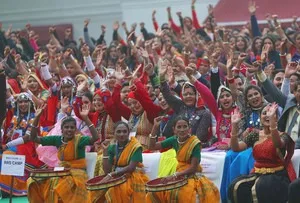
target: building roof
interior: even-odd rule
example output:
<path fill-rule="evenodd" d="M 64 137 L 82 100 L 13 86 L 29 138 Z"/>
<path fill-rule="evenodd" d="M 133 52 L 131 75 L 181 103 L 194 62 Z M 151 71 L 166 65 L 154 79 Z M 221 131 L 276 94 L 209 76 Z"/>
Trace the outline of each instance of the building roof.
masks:
<path fill-rule="evenodd" d="M 238 25 L 245 24 L 245 22 L 250 21 L 250 15 L 248 9 L 248 0 L 220 0 L 217 4 L 214 9 L 214 13 L 216 20 L 217 24 L 230 25 Z M 283 22 L 291 21 L 292 16 L 299 15 L 299 6 L 298 0 L 256 0 L 256 4 L 258 7 L 256 11 L 256 16 L 260 24 L 265 22 L 265 15 L 268 13 L 273 14 L 277 14 L 279 19 Z"/>

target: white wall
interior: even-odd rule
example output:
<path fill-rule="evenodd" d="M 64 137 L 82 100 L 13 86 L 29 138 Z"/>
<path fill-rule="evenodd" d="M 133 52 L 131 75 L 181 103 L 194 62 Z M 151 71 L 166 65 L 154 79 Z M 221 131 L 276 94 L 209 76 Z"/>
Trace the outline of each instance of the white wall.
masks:
<path fill-rule="evenodd" d="M 100 32 L 100 25 L 104 23 L 107 27 L 106 41 L 111 41 L 112 27 L 113 22 L 117 20 L 121 22 L 126 20 L 128 27 L 134 22 L 138 23 L 142 22 L 146 22 L 146 28 L 153 33 L 153 28 L 151 18 L 152 9 L 157 9 L 157 20 L 160 24 L 167 21 L 166 7 L 171 6 L 172 10 L 173 18 L 177 21 L 176 11 L 182 11 L 183 16 L 191 16 L 190 0 L 107 0 L 109 1 L 101 0 L 28 0 L 1 0 L 0 15 L 0 19 L 3 24 L 3 28 L 6 29 L 10 23 L 13 25 L 13 29 L 19 29 L 24 28 L 25 24 L 30 23 L 33 25 L 48 25 L 64 23 L 69 23 L 73 24 L 74 34 L 76 40 L 83 35 L 83 22 L 85 18 L 90 18 L 91 22 L 89 26 L 89 32 L 92 37 L 97 38 Z M 198 0 L 196 5 L 199 21 L 202 22 L 207 14 L 207 5 L 211 4 L 215 5 L 219 0 Z"/>

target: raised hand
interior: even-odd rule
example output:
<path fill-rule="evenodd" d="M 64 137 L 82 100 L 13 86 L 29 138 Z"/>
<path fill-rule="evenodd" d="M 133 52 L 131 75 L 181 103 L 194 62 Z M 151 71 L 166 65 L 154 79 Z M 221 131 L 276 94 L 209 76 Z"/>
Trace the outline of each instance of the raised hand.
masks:
<path fill-rule="evenodd" d="M 262 65 L 261 61 L 255 61 L 252 66 L 247 68 L 247 71 L 250 73 L 256 73 L 260 70 L 261 70 Z"/>
<path fill-rule="evenodd" d="M 88 57 L 90 55 L 89 48 L 85 43 L 81 48 L 82 55 L 85 57 Z"/>
<path fill-rule="evenodd" d="M 238 58 L 239 61 L 242 62 L 246 59 L 247 55 L 246 53 L 241 53 Z"/>
<path fill-rule="evenodd" d="M 152 13 L 152 18 L 155 19 L 156 10 L 153 10 Z"/>
<path fill-rule="evenodd" d="M 176 80 L 175 82 L 174 70 L 173 72 L 173 67 L 169 66 L 167 72 L 168 77 L 168 81 L 169 85 L 171 85 L 175 84 Z"/>
<path fill-rule="evenodd" d="M 275 103 L 272 103 L 268 109 L 267 114 L 267 116 L 271 117 L 275 117 L 277 115 L 278 105 L 278 104 L 274 102 Z"/>
<path fill-rule="evenodd" d="M 235 108 L 231 115 L 231 123 L 236 125 L 237 124 L 241 121 L 242 116 L 241 113 L 240 113 L 238 108 Z"/>
<path fill-rule="evenodd" d="M 28 76 L 24 76 L 26 77 L 22 80 L 21 81 L 21 88 L 23 92 L 27 92 L 28 90 Z"/>
<path fill-rule="evenodd" d="M 84 27 L 87 28 L 89 23 L 90 23 L 90 19 L 85 19 L 84 22 Z"/>
<path fill-rule="evenodd" d="M 73 52 L 71 48 L 69 48 L 64 52 L 63 56 L 65 59 L 69 59 L 71 56 L 71 55 Z"/>
<path fill-rule="evenodd" d="M 137 23 L 133 23 L 131 26 L 131 31 L 135 31 L 136 27 L 137 27 Z"/>
<path fill-rule="evenodd" d="M 119 28 L 119 21 L 116 21 L 113 25 L 113 28 L 116 32 Z"/>
<path fill-rule="evenodd" d="M 267 76 L 270 77 L 271 77 L 272 74 L 275 68 L 275 67 L 274 63 L 269 64 L 267 67 L 265 67 L 264 71 Z"/>
<path fill-rule="evenodd" d="M 107 150 L 110 144 L 111 140 L 110 139 L 106 139 L 101 143 L 101 147 L 105 150 Z"/>
<path fill-rule="evenodd" d="M 272 16 L 274 23 L 275 28 L 276 27 L 280 26 L 280 23 L 278 21 L 278 15 L 275 14 L 273 15 Z"/>
<path fill-rule="evenodd" d="M 297 71 L 297 66 L 298 66 L 297 62 L 291 62 L 287 64 L 285 71 L 285 76 L 286 78 L 290 78 L 292 74 L 296 73 Z"/>
<path fill-rule="evenodd" d="M 266 61 L 266 60 L 268 56 L 268 54 L 270 50 L 270 45 L 267 44 L 263 46 L 261 54 L 261 59 L 262 61 Z"/>
<path fill-rule="evenodd" d="M 106 32 L 106 26 L 105 25 L 101 25 L 101 32 L 104 33 Z"/>
<path fill-rule="evenodd" d="M 47 105 L 48 104 L 44 103 L 40 105 L 36 108 L 35 109 L 35 117 L 40 117 Z"/>
<path fill-rule="evenodd" d="M 209 3 L 208 9 L 208 13 L 209 15 L 213 15 L 213 9 L 214 9 L 212 5 L 210 4 Z"/>
<path fill-rule="evenodd" d="M 21 55 L 20 54 L 16 54 L 14 58 L 15 58 L 15 62 L 16 64 L 20 64 L 21 62 Z"/>
<path fill-rule="evenodd" d="M 257 5 L 256 7 L 256 2 L 254 1 L 249 1 L 248 8 L 250 14 L 253 15 L 255 14 L 256 10 L 258 7 Z"/>
<path fill-rule="evenodd" d="M 116 72 L 115 70 L 114 75 L 118 81 L 122 81 L 124 78 L 125 77 L 123 73 L 122 74 L 122 70 L 121 66 L 117 66 L 116 68 Z"/>
<path fill-rule="evenodd" d="M 68 97 L 64 97 L 61 101 L 61 109 L 63 112 L 67 112 L 68 107 L 70 106 L 69 102 L 69 98 Z"/>
<path fill-rule="evenodd" d="M 88 115 L 90 111 L 91 106 L 87 104 L 86 104 L 82 105 L 82 106 L 79 113 L 80 113 L 80 115 L 83 120 L 87 120 L 88 119 Z"/>
<path fill-rule="evenodd" d="M 160 77 L 165 77 L 165 76 L 167 73 L 168 68 L 169 64 L 169 61 L 167 60 L 165 60 L 161 62 L 159 69 L 159 73 Z"/>
<path fill-rule="evenodd" d="M 88 90 L 88 84 L 87 80 L 85 80 L 78 86 L 77 91 L 79 92 L 83 92 L 87 90 Z"/>
<path fill-rule="evenodd" d="M 152 63 L 148 63 L 145 67 L 145 71 L 148 75 L 149 76 L 153 75 L 154 73 L 154 67 Z"/>
<path fill-rule="evenodd" d="M 188 78 L 191 78 L 193 75 L 195 71 L 192 67 L 187 66 L 185 69 L 186 74 Z"/>

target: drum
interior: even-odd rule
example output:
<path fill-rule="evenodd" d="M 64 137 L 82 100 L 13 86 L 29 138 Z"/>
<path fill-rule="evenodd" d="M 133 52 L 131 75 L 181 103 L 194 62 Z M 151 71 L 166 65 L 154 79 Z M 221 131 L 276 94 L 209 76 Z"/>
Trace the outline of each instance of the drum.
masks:
<path fill-rule="evenodd" d="M 101 182 L 104 177 L 106 177 L 106 175 L 101 175 L 103 176 L 98 176 L 87 181 L 86 186 L 87 190 L 93 191 L 94 190 L 104 190 L 109 188 L 112 187 L 125 183 L 126 181 L 127 180 L 125 175 L 119 176 L 115 176 L 106 182 Z"/>
<path fill-rule="evenodd" d="M 44 178 L 59 177 L 66 176 L 70 175 L 70 169 L 68 168 L 64 168 L 64 170 L 56 171 L 54 171 L 54 168 L 49 168 L 45 169 L 35 169 L 30 171 L 30 177 L 35 178 Z"/>
<path fill-rule="evenodd" d="M 188 183 L 188 179 L 186 177 L 182 176 L 177 176 L 179 177 L 175 177 L 171 180 L 166 182 L 165 178 L 158 178 L 150 181 L 146 183 L 145 188 L 147 192 L 157 192 L 169 190 L 176 189 L 182 187 Z"/>

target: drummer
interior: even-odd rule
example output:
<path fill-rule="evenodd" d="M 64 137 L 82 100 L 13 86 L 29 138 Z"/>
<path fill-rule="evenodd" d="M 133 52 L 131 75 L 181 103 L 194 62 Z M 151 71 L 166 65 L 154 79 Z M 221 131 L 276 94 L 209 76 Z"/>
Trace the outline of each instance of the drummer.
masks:
<path fill-rule="evenodd" d="M 85 185 L 88 178 L 86 171 L 85 148 L 86 145 L 93 145 L 98 138 L 97 132 L 94 126 L 88 117 L 90 106 L 88 105 L 83 105 L 80 114 L 82 118 L 89 127 L 92 137 L 87 136 L 83 136 L 80 134 L 76 135 L 76 120 L 72 117 L 66 117 L 62 122 L 61 126 L 62 132 L 62 136 L 55 136 L 39 137 L 37 136 L 38 124 L 41 114 L 45 106 L 39 107 L 36 111 L 35 116 L 36 116 L 32 124 L 32 129 L 30 134 L 23 137 L 24 142 L 31 140 L 42 145 L 55 146 L 58 148 L 58 156 L 60 160 L 60 166 L 66 168 L 70 169 L 71 176 L 56 177 L 44 179 L 45 178 L 37 179 L 29 178 L 27 182 L 28 188 L 28 198 L 30 203 L 53 202 L 80 202 L 82 203 L 87 202 L 88 194 Z"/>
<path fill-rule="evenodd" d="M 169 148 L 174 148 L 176 152 L 177 156 L 176 156 L 178 163 L 176 171 L 173 175 L 161 179 L 160 184 L 164 184 L 187 178 L 188 182 L 186 185 L 179 188 L 161 192 L 148 192 L 146 198 L 146 202 L 153 202 L 157 203 L 162 202 L 195 202 L 198 197 L 200 203 L 220 203 L 220 196 L 217 187 L 208 179 L 202 175 L 199 177 L 195 174 L 202 171 L 200 164 L 200 158 L 201 144 L 196 135 L 190 135 L 191 130 L 188 118 L 179 115 L 174 121 L 173 126 L 173 131 L 175 135 L 161 142 L 156 142 L 158 131 L 162 117 L 155 118 L 151 134 L 149 135 L 150 139 L 150 149 L 155 150 L 159 150 Z"/>
<path fill-rule="evenodd" d="M 136 203 L 145 201 L 145 183 L 149 180 L 143 169 L 142 151 L 142 147 L 135 137 L 131 137 L 129 140 L 129 127 L 124 121 L 120 121 L 115 124 L 114 131 L 114 135 L 116 140 L 116 144 L 110 144 L 110 141 L 107 140 L 102 143 L 103 150 L 103 168 L 106 174 L 105 178 L 101 182 L 104 184 L 108 181 L 121 176 L 125 175 L 127 179 L 125 183 L 109 188 L 105 194 L 105 198 L 108 203 L 113 202 L 124 203 L 131 202 Z M 99 202 L 103 202 L 103 195 L 101 198 L 101 191 L 98 192 L 94 191 L 90 193 L 90 199 L 92 203 Z"/>

